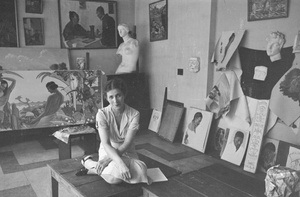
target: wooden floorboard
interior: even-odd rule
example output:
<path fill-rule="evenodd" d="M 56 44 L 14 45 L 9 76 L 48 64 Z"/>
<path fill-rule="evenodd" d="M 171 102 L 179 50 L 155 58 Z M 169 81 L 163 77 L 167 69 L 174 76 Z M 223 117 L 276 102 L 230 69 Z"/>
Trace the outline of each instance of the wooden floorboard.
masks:
<path fill-rule="evenodd" d="M 200 173 L 202 173 L 198 176 L 201 176 L 201 174 L 204 174 L 214 178 L 214 179 L 219 181 L 232 187 L 238 190 L 243 191 L 251 196 L 260 197 L 264 197 L 265 184 L 264 181 L 257 179 L 251 177 L 231 169 L 219 164 L 213 164 L 213 165 L 203 168 L 195 172 Z"/>
<path fill-rule="evenodd" d="M 250 197 L 252 196 L 242 191 L 237 189 L 217 180 L 212 177 L 197 171 L 195 171 L 175 177 L 175 181 L 176 180 L 180 182 L 206 196 L 211 197 L 221 197 L 219 196 L 226 197 Z"/>

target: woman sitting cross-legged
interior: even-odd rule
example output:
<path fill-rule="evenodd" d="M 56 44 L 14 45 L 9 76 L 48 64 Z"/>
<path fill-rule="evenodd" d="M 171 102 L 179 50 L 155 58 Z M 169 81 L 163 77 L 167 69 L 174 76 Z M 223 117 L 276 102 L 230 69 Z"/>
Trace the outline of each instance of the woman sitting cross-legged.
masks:
<path fill-rule="evenodd" d="M 99 153 L 99 157 L 98 161 L 93 161 L 91 156 L 88 156 L 82 159 L 82 163 L 85 168 L 80 170 L 76 175 L 93 174 L 97 174 L 103 178 L 107 182 L 111 184 L 117 184 L 123 182 L 131 183 L 131 184 L 144 182 L 145 183 L 150 184 L 150 178 L 148 181 L 147 172 L 147 167 L 145 163 L 139 159 L 135 149 L 134 140 L 136 134 L 139 129 L 139 119 L 140 115 L 138 111 L 125 104 L 124 102 L 127 91 L 126 85 L 122 79 L 114 78 L 107 83 L 104 89 L 104 95 L 110 104 L 106 107 L 98 110 L 96 121 L 96 126 L 98 130 L 101 141 L 98 153 Z"/>

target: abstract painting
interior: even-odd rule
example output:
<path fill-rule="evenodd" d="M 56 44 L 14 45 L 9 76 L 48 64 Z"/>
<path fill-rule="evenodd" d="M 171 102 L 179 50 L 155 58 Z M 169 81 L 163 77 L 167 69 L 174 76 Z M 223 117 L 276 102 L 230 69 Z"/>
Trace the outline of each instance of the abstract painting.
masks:
<path fill-rule="evenodd" d="M 101 79 L 102 71 L 98 70 L 93 70 L 85 71 L 81 70 L 63 71 L 58 70 L 48 71 L 37 70 L 33 71 L 10 71 L 2 70 L 0 73 L 0 103 L 1 107 L 0 114 L 0 130 L 15 130 L 35 128 L 82 124 L 94 122 L 98 108 L 102 108 Z"/>

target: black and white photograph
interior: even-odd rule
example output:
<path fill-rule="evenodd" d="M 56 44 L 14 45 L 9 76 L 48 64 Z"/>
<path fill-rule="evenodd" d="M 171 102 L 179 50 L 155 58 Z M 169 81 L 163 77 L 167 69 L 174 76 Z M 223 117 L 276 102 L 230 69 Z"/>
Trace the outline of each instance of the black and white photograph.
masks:
<path fill-rule="evenodd" d="M 0 197 L 71 197 L 75 196 L 174 197 L 295 197 L 300 195 L 300 162 L 300 0 L 0 0 Z"/>

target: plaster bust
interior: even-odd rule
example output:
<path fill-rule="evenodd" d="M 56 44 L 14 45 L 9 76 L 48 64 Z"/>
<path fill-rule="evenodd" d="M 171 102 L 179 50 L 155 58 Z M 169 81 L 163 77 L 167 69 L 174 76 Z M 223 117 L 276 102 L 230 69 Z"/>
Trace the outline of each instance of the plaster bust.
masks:
<path fill-rule="evenodd" d="M 122 59 L 116 71 L 116 74 L 127 73 L 131 73 L 136 71 L 136 68 L 139 55 L 139 44 L 137 40 L 129 36 L 129 28 L 127 24 L 119 24 L 118 27 L 118 32 L 120 36 L 123 40 L 124 41 L 119 47 L 116 53 L 117 54 L 122 56 Z"/>
<path fill-rule="evenodd" d="M 281 59 L 281 53 L 280 53 L 283 46 L 285 42 L 285 38 L 284 34 L 278 31 L 270 33 L 270 35 L 266 38 L 267 42 L 267 47 L 266 51 L 268 56 L 269 56 L 271 61 L 273 62 Z"/>

